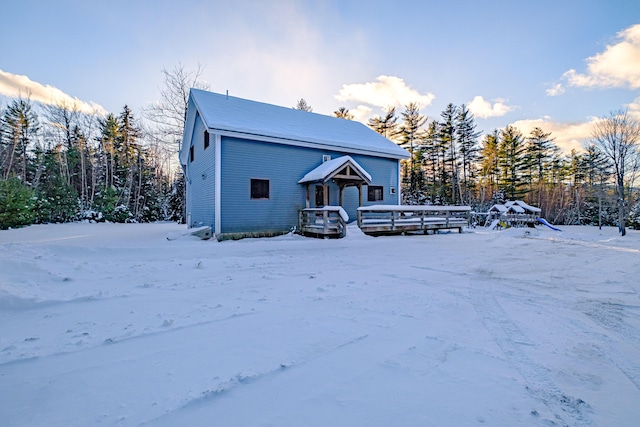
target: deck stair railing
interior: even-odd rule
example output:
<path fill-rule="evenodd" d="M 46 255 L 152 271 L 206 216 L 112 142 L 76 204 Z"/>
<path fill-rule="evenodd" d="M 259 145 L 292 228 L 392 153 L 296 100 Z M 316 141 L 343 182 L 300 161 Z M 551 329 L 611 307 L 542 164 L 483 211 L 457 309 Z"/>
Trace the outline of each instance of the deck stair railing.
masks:
<path fill-rule="evenodd" d="M 299 210 L 299 232 L 304 235 L 309 235 L 317 237 L 334 237 L 341 238 L 346 235 L 346 222 L 344 210 L 339 206 L 326 206 L 319 208 L 308 208 Z"/>

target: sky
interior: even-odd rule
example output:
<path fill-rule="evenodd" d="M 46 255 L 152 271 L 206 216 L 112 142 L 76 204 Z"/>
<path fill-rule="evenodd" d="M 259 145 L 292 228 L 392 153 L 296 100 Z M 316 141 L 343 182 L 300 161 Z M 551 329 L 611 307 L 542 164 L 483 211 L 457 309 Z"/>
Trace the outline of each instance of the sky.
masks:
<path fill-rule="evenodd" d="M 426 118 L 436 121 L 448 103 L 467 105 L 474 114 L 479 130 L 485 133 L 513 124 L 526 134 L 536 125 L 551 133 L 564 150 L 579 149 L 589 138 L 593 121 L 623 108 L 640 117 L 640 2 L 628 0 L 454 1 L 354 1 L 340 0 L 206 1 L 192 0 L 172 1 L 152 0 L 95 2 L 63 0 L 57 2 L 25 0 L 3 3 L 0 54 L 0 102 L 6 106 L 10 99 L 29 90 L 34 101 L 76 103 L 87 111 L 120 113 L 125 103 L 141 116 L 143 108 L 160 99 L 164 70 L 181 65 L 188 71 L 202 67 L 201 79 L 215 92 L 290 107 L 303 97 L 318 114 L 331 114 L 340 107 L 346 107 L 361 121 L 382 113 L 385 107 L 396 106 L 399 112 L 410 102 L 417 102 Z"/>

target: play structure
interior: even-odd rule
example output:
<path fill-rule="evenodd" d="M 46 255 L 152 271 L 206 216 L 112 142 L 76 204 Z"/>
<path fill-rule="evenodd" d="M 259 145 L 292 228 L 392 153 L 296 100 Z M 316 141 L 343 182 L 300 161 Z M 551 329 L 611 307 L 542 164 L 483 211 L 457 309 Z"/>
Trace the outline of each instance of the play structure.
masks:
<path fill-rule="evenodd" d="M 540 223 L 555 231 L 562 231 L 562 230 L 548 223 L 544 218 L 538 217 L 537 219 L 539 223 Z"/>
<path fill-rule="evenodd" d="M 496 204 L 491 207 L 486 215 L 485 226 L 491 229 L 499 229 L 513 227 L 533 227 L 537 224 L 541 224 L 546 226 L 555 231 L 562 231 L 549 223 L 544 218 L 540 217 L 542 210 L 539 208 L 531 206 L 520 200 L 510 201 L 503 204 Z"/>

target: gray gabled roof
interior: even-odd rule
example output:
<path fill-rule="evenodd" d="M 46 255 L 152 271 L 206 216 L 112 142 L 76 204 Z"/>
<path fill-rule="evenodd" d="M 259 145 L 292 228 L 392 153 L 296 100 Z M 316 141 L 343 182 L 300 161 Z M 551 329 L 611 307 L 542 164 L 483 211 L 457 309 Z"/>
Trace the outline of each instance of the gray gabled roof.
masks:
<path fill-rule="evenodd" d="M 190 96 L 206 126 L 209 130 L 227 132 L 288 141 L 293 144 L 300 143 L 324 146 L 335 150 L 374 155 L 399 159 L 409 157 L 409 153 L 391 141 L 385 138 L 363 124 L 358 122 L 249 100 L 191 88 Z"/>

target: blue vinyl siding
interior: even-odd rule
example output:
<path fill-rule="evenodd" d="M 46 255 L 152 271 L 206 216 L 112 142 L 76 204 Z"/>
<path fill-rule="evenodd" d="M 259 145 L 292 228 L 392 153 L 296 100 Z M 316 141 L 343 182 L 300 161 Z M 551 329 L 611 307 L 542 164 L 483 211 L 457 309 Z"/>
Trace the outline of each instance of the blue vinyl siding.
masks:
<path fill-rule="evenodd" d="M 238 138 L 222 137 L 221 146 L 221 233 L 229 233 L 266 231 L 286 231 L 297 225 L 299 209 L 305 208 L 306 194 L 306 186 L 297 183 L 305 174 L 322 163 L 322 156 L 329 154 L 333 159 L 347 154 L 334 151 L 292 146 L 282 144 L 252 141 Z M 384 200 L 375 204 L 397 204 L 397 194 L 390 194 L 390 187 L 394 185 L 399 192 L 398 173 L 398 160 L 350 154 L 372 177 L 372 185 L 383 186 Z M 357 187 L 347 187 L 343 194 L 343 205 L 349 216 L 351 221 L 355 221 L 359 199 Z M 250 195 L 250 181 L 252 179 L 268 179 L 270 183 L 270 197 L 266 200 L 251 200 Z M 336 185 L 330 184 L 330 204 L 339 205 L 339 190 Z M 315 183 L 310 186 L 310 197 L 311 207 L 315 205 Z M 367 202 L 367 186 L 363 186 L 363 205 L 374 204 Z"/>
<path fill-rule="evenodd" d="M 204 148 L 204 135 L 205 127 L 199 115 L 195 119 L 192 137 L 190 143 L 194 148 L 194 161 L 187 160 L 187 168 L 189 180 L 187 182 L 187 219 L 189 227 L 196 227 L 206 225 L 214 227 L 215 219 L 215 134 L 209 134 L 210 144 L 206 150 Z"/>
<path fill-rule="evenodd" d="M 297 225 L 298 219 L 298 210 L 305 207 L 305 187 L 296 183 L 306 172 L 305 160 L 298 158 L 296 147 L 223 137 L 221 149 L 222 162 L 221 169 L 221 233 L 228 233 L 274 231 L 286 231 Z M 269 179 L 269 199 L 251 199 L 250 194 L 250 179 Z"/>
<path fill-rule="evenodd" d="M 398 179 L 399 167 L 399 160 L 361 155 L 352 155 L 351 157 L 363 167 L 372 177 L 372 186 L 383 186 L 383 201 L 368 202 L 367 193 L 368 195 L 368 186 L 363 186 L 363 206 L 385 204 L 398 205 L 398 193 L 400 190 Z M 391 194 L 390 188 L 395 186 L 396 194 Z"/>

